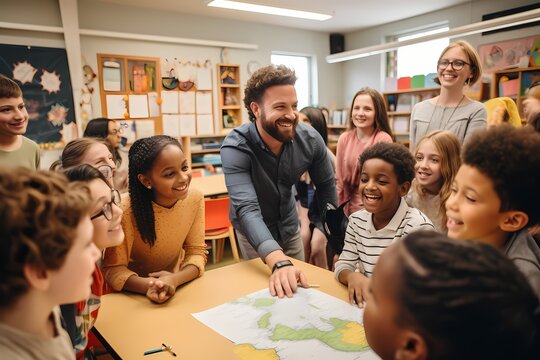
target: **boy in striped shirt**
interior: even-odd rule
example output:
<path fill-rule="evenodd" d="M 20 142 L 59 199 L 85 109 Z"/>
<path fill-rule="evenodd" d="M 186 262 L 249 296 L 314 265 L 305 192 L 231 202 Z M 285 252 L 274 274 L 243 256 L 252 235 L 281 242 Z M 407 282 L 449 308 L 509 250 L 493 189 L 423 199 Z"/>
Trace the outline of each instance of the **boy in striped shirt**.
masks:
<path fill-rule="evenodd" d="M 433 230 L 434 228 L 430 220 L 419 210 L 408 206 L 402 197 L 407 194 L 414 176 L 414 168 L 415 160 L 407 148 L 400 144 L 390 143 L 377 143 L 364 151 L 359 160 L 360 178 L 360 190 L 365 208 L 350 215 L 349 222 L 345 237 L 343 250 L 335 266 L 335 276 L 343 284 L 348 286 L 349 296 L 349 301 L 361 307 L 369 287 L 369 281 L 376 263 L 383 250 L 393 242 L 416 230 L 428 229 Z"/>

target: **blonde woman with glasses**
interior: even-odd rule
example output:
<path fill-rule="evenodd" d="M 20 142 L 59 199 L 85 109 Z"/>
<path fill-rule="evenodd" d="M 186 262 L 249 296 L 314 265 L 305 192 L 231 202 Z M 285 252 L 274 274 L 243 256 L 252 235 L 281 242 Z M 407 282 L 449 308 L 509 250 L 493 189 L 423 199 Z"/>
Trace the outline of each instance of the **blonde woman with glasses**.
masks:
<path fill-rule="evenodd" d="M 461 144 L 475 131 L 487 127 L 487 112 L 483 104 L 467 97 L 464 93 L 465 86 L 471 86 L 481 79 L 482 70 L 479 57 L 475 49 L 467 41 L 459 40 L 448 45 L 441 54 L 437 63 L 437 77 L 434 81 L 441 85 L 439 96 L 421 102 L 415 105 L 411 113 L 410 128 L 410 147 L 413 152 L 419 140 L 425 135 L 435 130 L 449 130 L 457 136 Z"/>

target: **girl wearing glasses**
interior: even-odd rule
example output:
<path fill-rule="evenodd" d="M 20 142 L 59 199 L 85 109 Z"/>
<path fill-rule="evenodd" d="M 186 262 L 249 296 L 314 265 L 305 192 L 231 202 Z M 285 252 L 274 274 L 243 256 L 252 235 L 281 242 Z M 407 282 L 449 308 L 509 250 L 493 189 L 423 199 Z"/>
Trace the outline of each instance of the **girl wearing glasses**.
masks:
<path fill-rule="evenodd" d="M 92 204 L 90 215 L 93 226 L 93 242 L 102 253 L 105 248 L 119 245 L 124 241 L 124 234 L 121 224 L 121 220 L 123 212 L 120 206 L 120 193 L 116 190 L 112 189 L 103 172 L 87 164 L 82 164 L 65 169 L 64 173 L 70 181 L 84 182 L 89 190 L 91 196 Z M 103 276 L 100 269 L 100 261 L 97 262 L 94 270 L 90 296 L 87 300 L 74 304 L 62 305 L 62 312 L 67 325 L 67 329 L 73 344 L 77 358 L 83 358 L 88 346 L 88 333 L 93 326 L 98 314 L 104 283 Z"/>
<path fill-rule="evenodd" d="M 410 146 L 411 150 L 415 149 L 418 141 L 425 135 L 435 130 L 447 130 L 453 132 L 458 138 L 461 144 L 475 131 L 487 127 L 487 112 L 482 103 L 469 99 L 464 93 L 465 86 L 470 86 L 476 83 L 481 77 L 481 68 L 479 56 L 476 51 L 468 42 L 461 40 L 449 44 L 443 51 L 437 63 L 437 77 L 434 81 L 441 85 L 440 95 L 416 104 L 412 110 L 410 124 Z"/>
<path fill-rule="evenodd" d="M 124 214 L 122 224 L 127 240 L 119 246 L 107 249 L 105 253 L 103 268 L 105 280 L 116 291 L 124 290 L 144 294 L 155 303 L 163 303 L 173 296 L 177 287 L 202 275 L 206 262 L 206 246 L 204 240 L 204 199 L 201 192 L 188 189 L 192 176 L 188 161 L 177 139 L 164 135 L 160 135 L 140 139 L 134 142 L 129 151 L 129 196 L 123 199 Z"/>

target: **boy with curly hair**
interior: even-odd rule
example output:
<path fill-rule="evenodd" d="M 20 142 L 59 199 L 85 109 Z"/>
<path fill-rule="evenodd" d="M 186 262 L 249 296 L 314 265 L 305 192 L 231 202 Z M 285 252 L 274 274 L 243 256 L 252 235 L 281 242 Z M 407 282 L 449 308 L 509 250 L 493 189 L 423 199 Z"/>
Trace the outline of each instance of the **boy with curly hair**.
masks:
<path fill-rule="evenodd" d="M 89 213 L 91 204 L 87 189 L 76 183 L 70 184 L 62 174 L 48 172 L 38 172 L 20 167 L 12 170 L 0 169 L 0 216 L 3 220 L 0 226 L 0 355 L 6 359 L 74 359 L 75 355 L 69 336 L 62 327 L 58 305 L 82 300 L 89 297 L 95 263 L 101 255 L 92 240 L 93 228 Z"/>
<path fill-rule="evenodd" d="M 360 183 L 359 188 L 365 208 L 351 214 L 344 241 L 344 248 L 335 266 L 335 275 L 338 281 L 348 286 L 350 303 L 362 307 L 362 302 L 365 300 L 374 266 L 382 252 L 392 243 L 417 230 L 433 230 L 434 228 L 430 220 L 418 209 L 409 207 L 403 198 L 408 192 L 415 174 L 414 166 L 416 161 L 406 147 L 400 144 L 380 142 L 366 149 L 359 158 Z"/>
<path fill-rule="evenodd" d="M 502 125 L 476 134 L 466 143 L 462 156 L 462 164 L 453 183 L 450 196 L 446 203 L 447 224 L 449 237 L 460 240 L 475 240 L 492 245 L 504 252 L 527 277 L 536 294 L 540 297 L 540 249 L 527 229 L 540 223 L 540 192 L 538 188 L 538 180 L 540 176 L 540 134 L 528 128 L 517 129 L 507 125 Z"/>

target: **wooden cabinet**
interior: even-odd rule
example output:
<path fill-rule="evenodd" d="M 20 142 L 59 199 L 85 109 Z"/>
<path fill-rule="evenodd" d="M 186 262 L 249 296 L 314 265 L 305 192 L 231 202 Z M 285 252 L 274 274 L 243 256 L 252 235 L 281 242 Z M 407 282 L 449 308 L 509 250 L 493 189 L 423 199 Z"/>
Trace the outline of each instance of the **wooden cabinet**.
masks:
<path fill-rule="evenodd" d="M 531 84 L 536 81 L 540 81 L 540 67 L 530 67 L 526 68 L 519 68 L 500 70 L 493 73 L 493 76 L 491 88 L 491 98 L 504 96 L 514 99 L 523 119 L 522 108 L 522 102 L 526 94 L 526 91 Z"/>
<path fill-rule="evenodd" d="M 439 95 L 440 89 L 438 88 L 416 88 L 414 89 L 400 90 L 393 92 L 387 92 L 383 93 L 386 105 L 388 111 L 389 123 L 397 142 L 409 145 L 409 128 L 411 111 L 415 104 Z"/>
<path fill-rule="evenodd" d="M 239 65 L 219 64 L 217 66 L 218 90 L 218 95 L 219 99 L 218 103 L 219 121 L 221 131 L 234 128 L 242 124 L 242 96 L 240 88 L 240 70 Z"/>
<path fill-rule="evenodd" d="M 159 134 L 163 133 L 162 119 L 159 102 L 161 87 L 160 58 L 141 57 L 104 54 L 97 54 L 102 116 L 117 120 L 129 122 L 133 120 L 141 121 L 137 127 L 140 132 L 148 135 L 152 133 Z"/>

